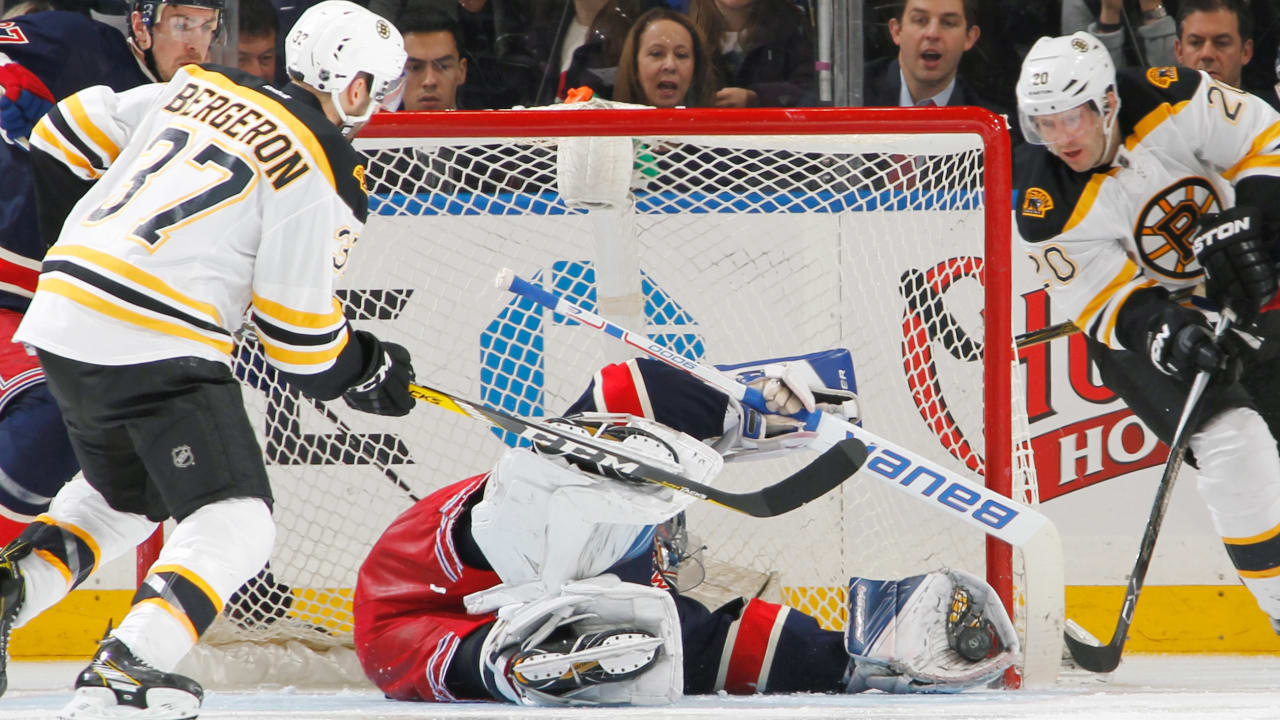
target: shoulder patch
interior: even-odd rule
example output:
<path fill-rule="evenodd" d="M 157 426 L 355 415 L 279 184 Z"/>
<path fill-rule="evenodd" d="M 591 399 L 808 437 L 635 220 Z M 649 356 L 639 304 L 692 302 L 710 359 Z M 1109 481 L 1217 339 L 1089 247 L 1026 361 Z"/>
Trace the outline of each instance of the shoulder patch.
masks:
<path fill-rule="evenodd" d="M 1029 217 L 1042 218 L 1054 207 L 1054 203 L 1049 193 L 1044 189 L 1037 187 L 1029 187 L 1026 192 L 1021 207 L 1021 214 Z"/>
<path fill-rule="evenodd" d="M 358 163 L 353 167 L 352 174 L 362 191 L 368 196 L 369 191 L 366 182 L 366 170 L 363 164 Z"/>
<path fill-rule="evenodd" d="M 1178 71 L 1177 67 L 1169 66 L 1164 67 L 1152 67 L 1148 69 L 1145 74 L 1147 80 L 1153 85 L 1162 89 L 1168 89 L 1170 86 L 1178 81 Z"/>

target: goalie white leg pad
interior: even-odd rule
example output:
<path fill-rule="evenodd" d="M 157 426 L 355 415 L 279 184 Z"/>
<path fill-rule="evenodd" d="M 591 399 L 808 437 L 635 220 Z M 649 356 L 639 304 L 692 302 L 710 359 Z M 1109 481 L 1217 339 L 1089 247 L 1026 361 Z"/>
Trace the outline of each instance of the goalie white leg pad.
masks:
<path fill-rule="evenodd" d="M 1209 510 L 1215 528 L 1223 538 L 1227 550 L 1244 583 L 1254 595 L 1261 609 L 1271 617 L 1280 617 L 1280 461 L 1275 442 L 1264 420 L 1253 409 L 1235 408 L 1221 413 L 1210 420 L 1191 439 L 1191 445 L 1199 465 L 1198 489 Z"/>
<path fill-rule="evenodd" d="M 1017 633 L 994 589 L 979 577 L 959 570 L 945 570 L 895 581 L 882 581 L 853 578 L 850 583 L 850 611 L 846 634 L 847 647 L 853 660 L 847 690 L 854 693 L 873 688 L 892 693 L 922 692 L 939 693 L 956 692 L 991 682 L 1013 663 L 1020 650 Z"/>
<path fill-rule="evenodd" d="M 683 655 L 678 614 L 673 600 L 665 590 L 622 582 L 610 574 L 566 585 L 562 593 L 501 608 L 481 652 L 481 669 L 495 696 L 524 705 L 657 705 L 670 703 L 683 695 Z M 556 643 L 557 636 L 570 638 L 567 646 Z"/>

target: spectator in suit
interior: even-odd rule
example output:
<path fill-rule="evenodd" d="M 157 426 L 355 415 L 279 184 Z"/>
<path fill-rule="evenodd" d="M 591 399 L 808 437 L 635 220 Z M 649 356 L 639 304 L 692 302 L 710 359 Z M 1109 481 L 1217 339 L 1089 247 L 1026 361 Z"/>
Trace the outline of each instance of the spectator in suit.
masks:
<path fill-rule="evenodd" d="M 715 96 L 715 105 L 720 107 L 789 106 L 813 105 L 816 100 L 814 43 L 806 17 L 791 0 L 690 0 L 689 15 L 709 41 L 721 85 Z"/>
<path fill-rule="evenodd" d="M 276 10 L 269 0 L 239 0 L 238 11 L 238 41 L 237 66 L 243 71 L 261 78 L 270 83 L 276 83 L 277 58 L 276 51 L 279 31 L 279 23 Z"/>
<path fill-rule="evenodd" d="M 889 20 L 891 38 L 898 49 L 897 57 L 879 59 L 866 64 L 864 79 L 864 104 L 868 106 L 954 106 L 969 105 L 983 107 L 1002 114 L 1007 112 L 979 95 L 957 74 L 961 58 L 977 41 L 981 31 L 975 22 L 977 0 L 906 0 L 898 16 Z"/>
<path fill-rule="evenodd" d="M 613 99 L 620 101 L 666 108 L 679 106 L 704 107 L 712 105 L 715 98 L 715 78 L 707 42 L 688 16 L 673 10 L 656 8 L 643 14 L 629 31 L 623 45 Z"/>
<path fill-rule="evenodd" d="M 1253 13 L 1243 0 L 1183 0 L 1179 10 L 1178 31 L 1175 49 L 1178 64 L 1204 71 L 1215 79 L 1235 87 L 1249 90 L 1263 98 L 1274 107 L 1280 108 L 1280 101 L 1271 87 L 1245 87 L 1244 70 L 1254 56 Z"/>

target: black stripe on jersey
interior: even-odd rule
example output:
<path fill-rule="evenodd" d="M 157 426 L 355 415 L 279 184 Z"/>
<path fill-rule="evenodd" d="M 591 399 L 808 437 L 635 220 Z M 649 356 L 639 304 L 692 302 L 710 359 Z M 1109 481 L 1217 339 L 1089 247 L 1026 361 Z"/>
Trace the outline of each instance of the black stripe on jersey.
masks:
<path fill-rule="evenodd" d="M 331 168 L 337 192 L 362 224 L 367 218 L 368 196 L 363 186 L 364 164 L 362 157 L 342 135 L 339 129 L 325 116 L 318 99 L 304 88 L 295 84 L 286 85 L 283 89 L 278 89 L 258 77 L 234 68 L 212 64 L 200 65 L 203 70 L 219 73 L 239 85 L 253 90 L 281 104 L 309 129 L 325 153 Z"/>
<path fill-rule="evenodd" d="M 48 111 L 47 115 L 51 123 L 63 138 L 73 145 L 90 163 L 92 167 L 101 172 L 106 170 L 107 166 L 106 160 L 81 139 L 71 126 L 62 113 L 59 105 L 55 105 Z"/>
<path fill-rule="evenodd" d="M 20 537 L 28 542 L 34 550 L 45 551 L 63 565 L 72 577 L 72 587 L 77 586 L 87 579 L 93 570 L 97 559 L 91 546 L 75 534 L 42 518 L 39 518 L 23 530 Z"/>
<path fill-rule="evenodd" d="M 254 323 L 262 333 L 273 339 L 285 344 L 297 346 L 321 346 L 331 343 L 338 338 L 346 327 L 345 322 L 336 329 L 322 334 L 312 334 L 300 333 L 283 328 L 266 320 L 264 316 L 254 311 L 252 315 Z"/>
<path fill-rule="evenodd" d="M 42 265 L 42 273 L 59 272 L 68 275 L 97 288 L 129 304 L 162 314 L 202 330 L 231 338 L 231 333 L 220 326 L 184 312 L 170 305 L 161 302 L 153 298 L 77 264 L 62 260 L 45 260 Z"/>
<path fill-rule="evenodd" d="M 1243 544 L 1223 543 L 1234 567 L 1241 571 L 1256 572 L 1271 570 L 1280 567 L 1280 533 L 1270 538 L 1255 543 Z"/>
<path fill-rule="evenodd" d="M 178 572 L 162 571 L 149 576 L 138 589 L 132 601 L 134 605 L 149 599 L 156 598 L 167 604 L 175 610 L 187 616 L 196 632 L 197 636 L 201 635 L 215 620 L 219 611 L 216 598 L 212 598 L 196 584 Z M 161 585 L 163 591 L 156 591 L 155 584 Z"/>

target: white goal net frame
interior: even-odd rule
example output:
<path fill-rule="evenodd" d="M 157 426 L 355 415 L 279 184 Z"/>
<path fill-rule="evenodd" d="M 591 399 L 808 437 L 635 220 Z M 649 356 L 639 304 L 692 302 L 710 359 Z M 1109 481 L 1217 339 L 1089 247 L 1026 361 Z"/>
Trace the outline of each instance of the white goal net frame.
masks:
<path fill-rule="evenodd" d="M 421 381 L 520 415 L 555 416 L 585 389 L 595 368 L 628 357 L 622 345 L 493 287 L 493 276 L 504 266 L 672 349 L 710 363 L 736 363 L 844 347 L 853 353 L 854 386 L 867 428 L 1021 501 L 1035 498 L 1025 426 L 1018 430 L 1012 315 L 1009 140 L 1002 119 L 976 108 L 743 110 L 563 109 L 379 114 L 355 144 L 369 159 L 370 216 L 341 283 L 341 295 L 353 325 L 409 347 Z M 252 583 L 202 639 L 201 648 L 248 643 L 342 651 L 351 646 L 351 599 L 359 564 L 381 531 L 417 498 L 488 468 L 509 437 L 427 405 L 400 419 L 369 416 L 307 398 L 277 382 L 249 335 L 236 364 L 272 477 L 278 533 L 269 582 Z M 1047 657 L 1022 662 L 1057 666 L 1058 606 L 1021 587 L 1020 554 L 949 517 L 947 508 L 909 499 L 859 474 L 828 495 L 788 515 L 760 521 L 700 502 L 687 512 L 689 531 L 703 551 L 688 561 L 707 577 L 692 593 L 711 604 L 741 593 L 788 603 L 841 630 L 849 576 L 902 577 L 948 566 L 976 572 L 997 588 L 1030 647 Z M 814 456 L 803 451 L 786 458 L 729 464 L 718 485 L 738 491 L 775 482 Z"/>

